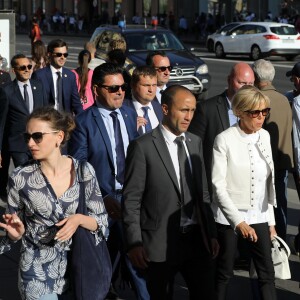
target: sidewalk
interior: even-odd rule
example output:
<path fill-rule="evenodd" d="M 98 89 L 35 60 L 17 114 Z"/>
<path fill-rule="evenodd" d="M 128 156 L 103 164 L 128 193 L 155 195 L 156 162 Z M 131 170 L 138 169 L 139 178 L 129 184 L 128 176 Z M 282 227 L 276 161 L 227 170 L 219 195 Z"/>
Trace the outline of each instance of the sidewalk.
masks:
<path fill-rule="evenodd" d="M 276 287 L 278 296 L 277 300 L 300 300 L 300 289 L 299 285 L 300 279 L 300 262 L 299 257 L 294 254 L 293 246 L 291 247 L 292 241 L 297 232 L 297 228 L 300 218 L 300 203 L 295 188 L 292 176 L 289 177 L 288 199 L 288 243 L 293 254 L 289 257 L 292 276 L 292 280 L 276 280 Z M 17 276 L 18 262 L 20 243 L 16 243 L 11 251 L 0 256 L 0 300 L 20 300 L 17 285 Z M 252 300 L 250 284 L 248 272 L 241 270 L 235 270 L 235 276 L 231 282 L 229 289 L 229 300 Z M 188 300 L 188 293 L 186 285 L 180 276 L 177 275 L 174 288 L 174 296 L 173 300 Z M 135 300 L 133 291 L 128 288 L 124 290 L 117 286 L 120 297 L 126 300 Z M 0 215 L 2 215 L 4 210 L 0 206 Z"/>

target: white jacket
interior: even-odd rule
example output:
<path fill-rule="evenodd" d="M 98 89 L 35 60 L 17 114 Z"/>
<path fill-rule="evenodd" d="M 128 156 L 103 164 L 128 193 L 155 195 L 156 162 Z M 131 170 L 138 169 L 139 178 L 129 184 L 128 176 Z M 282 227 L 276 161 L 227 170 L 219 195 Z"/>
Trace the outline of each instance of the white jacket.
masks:
<path fill-rule="evenodd" d="M 212 173 L 213 195 L 213 202 L 218 205 L 228 221 L 233 228 L 243 221 L 238 209 L 247 210 L 252 208 L 255 200 L 255 188 L 254 171 L 252 168 L 252 159 L 250 145 L 241 135 L 239 126 L 236 124 L 218 135 L 215 140 L 213 150 Z M 270 166 L 271 172 L 267 180 L 268 205 L 276 206 L 276 197 L 274 183 L 274 168 L 269 133 L 263 129 L 259 129 L 259 139 L 257 143 L 258 148 L 268 165 Z M 270 220 L 269 225 L 275 225 L 273 208 L 270 211 Z"/>

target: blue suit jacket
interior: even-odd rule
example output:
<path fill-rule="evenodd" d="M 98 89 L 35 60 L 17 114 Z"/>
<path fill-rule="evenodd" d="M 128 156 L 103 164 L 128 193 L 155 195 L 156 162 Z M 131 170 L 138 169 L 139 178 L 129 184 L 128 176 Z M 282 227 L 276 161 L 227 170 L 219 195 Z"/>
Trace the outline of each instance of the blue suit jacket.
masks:
<path fill-rule="evenodd" d="M 78 115 L 75 120 L 76 122 L 76 128 L 71 137 L 69 144 L 69 154 L 79 160 L 87 160 L 94 167 L 101 191 L 103 197 L 113 192 L 115 188 L 115 173 L 112 149 L 110 141 L 105 124 L 97 106 L 92 106 Z M 120 109 L 125 123 L 130 141 L 138 137 L 135 112 L 128 107 L 122 106 Z"/>
<path fill-rule="evenodd" d="M 63 105 L 64 111 L 69 112 L 73 112 L 77 114 L 83 110 L 79 95 L 78 90 L 76 83 L 76 79 L 74 73 L 67 69 L 63 67 L 62 70 L 62 79 Z M 45 97 L 48 103 L 54 105 L 55 101 L 55 95 L 54 84 L 51 70 L 49 65 L 47 67 L 40 69 L 36 71 L 32 74 L 32 78 L 40 80 L 43 84 Z"/>
<path fill-rule="evenodd" d="M 153 109 L 156 115 L 159 122 L 161 122 L 163 118 L 163 115 L 162 108 L 159 102 L 156 100 L 151 102 Z M 123 105 L 130 107 L 136 112 L 135 107 L 134 107 L 133 103 L 131 99 L 124 99 Z M 137 117 L 137 113 L 136 113 L 136 117 Z"/>
<path fill-rule="evenodd" d="M 28 147 L 24 141 L 22 134 L 26 131 L 26 124 L 29 113 L 20 90 L 16 79 L 12 82 L 7 84 L 0 89 L 0 149 L 1 151 L 4 132 L 5 129 L 7 131 L 5 133 L 8 138 L 8 146 L 10 152 L 24 152 L 28 151 Z M 30 84 L 32 89 L 34 109 L 48 104 L 47 100 L 44 97 L 43 88 L 42 84 L 38 81 L 30 79 Z"/>

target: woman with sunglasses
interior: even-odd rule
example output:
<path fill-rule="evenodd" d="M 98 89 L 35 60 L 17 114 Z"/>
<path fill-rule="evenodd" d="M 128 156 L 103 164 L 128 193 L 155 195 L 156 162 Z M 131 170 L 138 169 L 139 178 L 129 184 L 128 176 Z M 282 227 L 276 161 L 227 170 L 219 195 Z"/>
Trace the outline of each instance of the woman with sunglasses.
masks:
<path fill-rule="evenodd" d="M 91 231 L 95 238 L 95 245 L 106 237 L 107 225 L 107 216 L 94 170 L 89 163 L 85 163 L 80 166 L 79 162 L 71 157 L 61 155 L 61 149 L 68 139 L 75 126 L 72 116 L 63 115 L 52 107 L 44 107 L 36 110 L 29 116 L 26 133 L 24 133 L 24 138 L 32 154 L 33 160 L 15 169 L 9 180 L 8 189 L 8 208 L 6 213 L 3 217 L 4 221 L 0 226 L 6 230 L 7 236 L 0 242 L 0 253 L 10 250 L 12 244 L 18 240 L 22 239 L 22 245 L 20 262 L 19 283 L 20 292 L 22 299 L 44 300 L 73 299 L 68 295 L 67 254 L 71 247 L 72 236 L 76 230 L 80 226 Z M 81 170 L 85 188 L 85 201 L 89 216 L 76 213 L 79 199 L 80 187 L 78 174 Z"/>
<path fill-rule="evenodd" d="M 212 206 L 218 231 L 218 239 L 220 246 L 220 251 L 217 260 L 217 286 L 218 300 L 225 300 L 229 281 L 232 276 L 238 239 L 241 239 L 245 246 L 244 248 L 249 249 L 252 258 L 258 275 L 259 292 L 262 300 L 272 300 L 276 299 L 274 271 L 271 255 L 271 240 L 276 233 L 274 226 L 275 222 L 273 206 L 277 206 L 274 185 L 274 170 L 269 133 L 262 128 L 264 121 L 270 110 L 270 99 L 253 86 L 243 86 L 235 95 L 232 101 L 232 110 L 238 119 L 238 123 L 218 135 L 215 140 L 213 150 L 212 174 L 213 194 L 213 201 Z"/>

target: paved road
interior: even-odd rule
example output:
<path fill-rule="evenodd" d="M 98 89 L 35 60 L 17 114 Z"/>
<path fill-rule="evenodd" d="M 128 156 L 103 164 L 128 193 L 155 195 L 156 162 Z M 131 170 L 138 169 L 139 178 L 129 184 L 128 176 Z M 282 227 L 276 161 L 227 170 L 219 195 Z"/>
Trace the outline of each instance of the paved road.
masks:
<path fill-rule="evenodd" d="M 17 276 L 18 258 L 19 244 L 14 246 L 13 251 L 0 256 L 0 300 L 20 300 L 20 299 L 17 289 Z M 300 290 L 299 286 L 300 278 L 300 262 L 299 257 L 295 255 L 292 248 L 293 253 L 290 257 L 290 266 L 292 274 L 292 280 L 276 280 L 276 285 L 278 296 L 278 300 L 300 300 Z M 288 236 L 290 243 L 297 232 L 297 228 L 300 218 L 300 203 L 293 183 L 293 179 L 291 176 L 289 180 L 288 197 Z M 251 300 L 251 291 L 247 272 L 243 270 L 235 270 L 235 276 L 231 283 L 229 293 L 229 300 Z M 177 276 L 175 284 L 174 300 L 188 300 L 188 294 L 186 286 L 180 276 Z M 120 295 L 123 299 L 130 300 L 135 300 L 134 293 L 129 288 L 123 289 L 117 286 Z"/>

